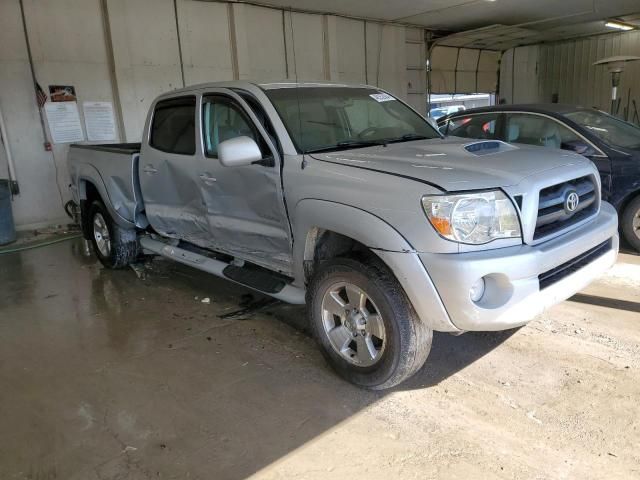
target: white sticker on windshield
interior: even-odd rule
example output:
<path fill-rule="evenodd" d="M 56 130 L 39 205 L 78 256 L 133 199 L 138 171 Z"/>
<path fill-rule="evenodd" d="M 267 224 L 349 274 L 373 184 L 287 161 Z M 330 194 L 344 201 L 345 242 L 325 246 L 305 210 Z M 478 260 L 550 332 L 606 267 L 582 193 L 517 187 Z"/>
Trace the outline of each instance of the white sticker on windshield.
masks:
<path fill-rule="evenodd" d="M 374 94 L 370 94 L 370 97 L 377 101 L 378 102 L 382 102 L 395 100 L 395 98 L 388 94 L 384 93 L 378 93 Z"/>

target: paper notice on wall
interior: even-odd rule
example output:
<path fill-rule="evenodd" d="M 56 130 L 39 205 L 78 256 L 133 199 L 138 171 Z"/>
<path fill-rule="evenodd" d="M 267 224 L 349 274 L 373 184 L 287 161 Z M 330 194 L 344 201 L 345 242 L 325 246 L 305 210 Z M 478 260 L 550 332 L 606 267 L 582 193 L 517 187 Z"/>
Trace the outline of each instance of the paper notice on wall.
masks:
<path fill-rule="evenodd" d="M 115 123 L 114 119 L 113 106 L 111 102 L 83 102 L 83 108 L 87 137 L 89 141 L 112 141 L 116 139 Z"/>
<path fill-rule="evenodd" d="M 45 110 L 53 143 L 57 144 L 64 143 L 71 143 L 85 140 L 78 112 L 77 103 L 73 101 L 71 102 L 65 102 L 45 103 Z"/>

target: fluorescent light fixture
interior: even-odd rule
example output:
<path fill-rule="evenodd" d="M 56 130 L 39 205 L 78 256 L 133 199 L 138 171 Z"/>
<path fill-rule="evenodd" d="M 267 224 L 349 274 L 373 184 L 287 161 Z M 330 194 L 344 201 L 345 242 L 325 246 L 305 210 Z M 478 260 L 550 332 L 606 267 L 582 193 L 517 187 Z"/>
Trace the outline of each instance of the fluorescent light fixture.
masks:
<path fill-rule="evenodd" d="M 607 21 L 605 24 L 606 27 L 611 28 L 627 31 L 634 29 L 635 28 L 631 25 L 615 21 Z"/>

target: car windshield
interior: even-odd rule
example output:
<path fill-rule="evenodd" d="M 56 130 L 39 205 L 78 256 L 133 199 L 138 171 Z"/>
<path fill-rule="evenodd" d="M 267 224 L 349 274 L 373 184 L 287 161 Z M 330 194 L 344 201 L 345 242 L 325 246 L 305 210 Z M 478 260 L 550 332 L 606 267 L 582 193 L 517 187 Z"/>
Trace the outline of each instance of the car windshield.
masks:
<path fill-rule="evenodd" d="M 274 88 L 266 90 L 267 95 L 273 103 L 298 150 L 305 153 L 333 151 L 421 139 L 440 138 L 439 133 L 422 117 L 410 108 L 389 94 L 369 88 L 335 87 L 330 86 L 318 87 L 305 87 Z"/>
<path fill-rule="evenodd" d="M 580 110 L 564 114 L 566 117 L 580 125 L 609 145 L 625 148 L 636 149 L 640 149 L 640 128 L 630 123 L 623 121 L 605 113 L 597 110 Z"/>

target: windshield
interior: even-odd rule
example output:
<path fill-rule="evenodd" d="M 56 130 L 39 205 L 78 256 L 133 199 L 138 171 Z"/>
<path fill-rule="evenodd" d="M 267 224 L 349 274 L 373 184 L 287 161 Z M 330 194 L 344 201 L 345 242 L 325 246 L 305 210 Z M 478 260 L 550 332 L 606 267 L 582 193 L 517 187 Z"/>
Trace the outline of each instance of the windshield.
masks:
<path fill-rule="evenodd" d="M 566 113 L 565 116 L 588 130 L 609 145 L 633 149 L 640 149 L 640 129 L 634 125 L 623 121 L 603 112 L 595 110 L 581 110 L 573 112 Z"/>
<path fill-rule="evenodd" d="M 438 132 L 422 117 L 392 96 L 373 88 L 328 87 L 311 87 L 285 88 L 266 90 L 267 95 L 273 103 L 298 150 L 305 153 L 337 150 L 421 139 L 440 138 Z"/>

